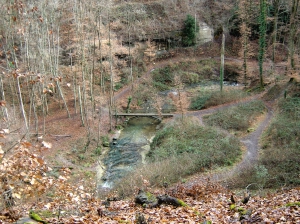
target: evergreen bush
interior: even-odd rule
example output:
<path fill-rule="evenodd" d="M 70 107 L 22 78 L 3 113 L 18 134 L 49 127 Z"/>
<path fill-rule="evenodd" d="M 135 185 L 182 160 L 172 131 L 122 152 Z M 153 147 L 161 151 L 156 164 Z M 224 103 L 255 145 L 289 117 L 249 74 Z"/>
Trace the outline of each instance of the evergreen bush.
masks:
<path fill-rule="evenodd" d="M 183 46 L 192 46 L 196 44 L 196 34 L 199 30 L 199 26 L 197 25 L 194 17 L 190 15 L 187 15 L 187 17 L 185 21 L 184 22 L 184 26 L 182 32 L 182 38 Z"/>

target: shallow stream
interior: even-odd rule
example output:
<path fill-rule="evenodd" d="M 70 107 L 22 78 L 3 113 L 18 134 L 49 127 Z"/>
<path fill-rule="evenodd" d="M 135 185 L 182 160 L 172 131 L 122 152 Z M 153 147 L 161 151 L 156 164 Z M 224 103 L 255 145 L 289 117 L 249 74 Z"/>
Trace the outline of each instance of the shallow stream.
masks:
<path fill-rule="evenodd" d="M 150 144 L 158 128 L 161 121 L 157 118 L 151 117 L 134 117 L 129 119 L 125 128 L 117 133 L 116 134 L 103 158 L 100 162 L 97 174 L 97 180 L 98 188 L 110 188 L 130 171 L 134 170 L 136 166 L 142 163 L 145 163 L 145 159 L 146 155 L 150 149 Z M 167 101 L 169 93 L 175 95 L 178 93 L 174 90 L 167 90 L 169 91 L 160 92 L 159 95 L 165 98 L 162 108 L 162 112 L 167 113 L 171 112 L 175 109 L 173 104 Z M 201 88 L 212 90 L 219 88 L 219 82 L 209 82 L 207 83 L 199 83 L 186 88 L 187 90 Z M 154 108 L 151 107 L 151 104 L 145 104 L 141 109 L 134 112 L 143 113 L 156 112 Z M 236 83 L 224 82 L 224 86 L 228 88 L 235 88 L 240 86 Z"/>
<path fill-rule="evenodd" d="M 132 171 L 137 165 L 145 162 L 145 157 L 147 153 L 150 149 L 150 143 L 155 134 L 160 121 L 159 119 L 151 117 L 133 117 L 127 122 L 127 126 L 121 131 L 119 137 L 114 139 L 110 144 L 110 148 L 105 157 L 101 163 L 101 167 L 98 168 L 102 170 L 101 175 L 97 177 L 101 180 L 98 181 L 98 188 L 110 188 L 130 171 Z"/>

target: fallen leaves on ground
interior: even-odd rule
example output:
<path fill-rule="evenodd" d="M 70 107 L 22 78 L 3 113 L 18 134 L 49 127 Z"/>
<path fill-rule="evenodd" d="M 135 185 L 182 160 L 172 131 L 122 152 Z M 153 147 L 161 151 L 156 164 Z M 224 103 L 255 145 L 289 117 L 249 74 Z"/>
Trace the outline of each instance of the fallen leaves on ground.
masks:
<path fill-rule="evenodd" d="M 19 147 L 14 148 L 11 154 L 2 159 L 0 166 L 1 193 L 3 197 L 0 201 L 0 211 L 1 223 L 12 223 L 21 217 L 28 216 L 28 212 L 32 209 L 49 223 L 121 223 L 142 223 L 137 220 L 144 220 L 148 223 L 300 223 L 300 187 L 287 190 L 280 190 L 264 197 L 257 195 L 251 196 L 247 204 L 242 204 L 243 196 L 221 186 L 220 184 L 201 179 L 190 185 L 184 185 L 180 184 L 172 188 L 161 190 L 155 189 L 155 193 L 167 194 L 184 201 L 188 206 L 178 207 L 164 204 L 156 208 L 146 208 L 134 203 L 135 195 L 123 200 L 104 198 L 98 198 L 95 189 L 86 189 L 83 179 L 75 183 L 69 183 L 70 169 L 62 168 L 54 175 L 52 170 L 42 158 L 36 154 L 38 150 L 26 142 L 22 142 Z"/>

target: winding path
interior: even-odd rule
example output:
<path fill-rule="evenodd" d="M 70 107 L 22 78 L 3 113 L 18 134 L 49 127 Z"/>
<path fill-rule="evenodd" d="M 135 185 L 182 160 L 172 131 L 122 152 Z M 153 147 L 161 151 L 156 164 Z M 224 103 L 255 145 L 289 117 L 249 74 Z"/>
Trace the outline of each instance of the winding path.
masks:
<path fill-rule="evenodd" d="M 260 146 L 259 141 L 263 132 L 265 129 L 269 124 L 273 115 L 273 111 L 272 108 L 267 106 L 268 111 L 263 121 L 259 123 L 259 124 L 255 131 L 240 139 L 241 143 L 243 143 L 246 148 L 246 151 L 241 161 L 232 168 L 232 169 L 218 173 L 214 173 L 211 178 L 213 180 L 218 181 L 222 181 L 249 168 L 253 167 L 256 163 L 258 159 L 259 152 Z"/>
<path fill-rule="evenodd" d="M 200 174 L 199 178 L 206 178 L 209 176 L 210 180 L 215 181 L 225 181 L 232 176 L 241 172 L 249 168 L 254 166 L 258 158 L 260 146 L 259 142 L 262 134 L 265 129 L 269 124 L 273 116 L 272 102 L 264 102 L 267 108 L 267 112 L 263 120 L 260 122 L 255 130 L 246 136 L 240 139 L 241 143 L 246 147 L 246 152 L 245 152 L 241 161 L 230 168 L 217 172 L 213 171 L 212 173 L 206 174 Z M 259 94 L 249 97 L 243 99 L 237 102 L 233 102 L 217 106 L 202 110 L 196 111 L 190 111 L 185 114 L 188 116 L 193 116 L 197 117 L 200 121 L 201 125 L 204 125 L 202 119 L 203 116 L 231 107 L 241 104 L 253 101 L 257 99 L 261 99 L 266 92 L 266 91 Z M 170 61 L 164 61 L 157 64 L 158 65 L 153 64 L 146 74 L 137 80 L 135 82 L 139 83 L 145 78 L 149 76 L 154 69 L 157 69 L 167 65 Z M 126 87 L 117 93 L 114 97 L 115 100 L 121 99 L 130 93 L 130 87 Z M 237 59 L 227 58 L 227 60 L 241 61 Z M 174 118 L 182 116 L 180 114 L 175 114 Z M 187 184 L 189 185 L 193 184 L 193 180 Z M 276 98 L 283 94 L 282 91 Z M 197 58 L 204 60 L 209 58 Z"/>
<path fill-rule="evenodd" d="M 272 107 L 270 103 L 264 102 L 267 109 L 267 113 L 265 115 L 263 120 L 258 124 L 256 129 L 252 132 L 244 137 L 240 138 L 240 142 L 245 146 L 246 150 L 243 156 L 241 161 L 228 169 L 229 168 L 221 169 L 223 170 L 218 172 L 214 171 L 204 174 L 196 175 L 198 179 L 201 178 L 205 178 L 209 177 L 211 181 L 218 181 L 216 182 L 224 181 L 234 175 L 254 166 L 258 158 L 260 146 L 259 141 L 263 132 L 270 122 L 273 115 L 273 111 Z M 214 107 L 198 111 L 193 111 L 186 114 L 188 116 L 193 116 L 197 117 L 200 121 L 201 125 L 204 125 L 202 119 L 203 116 L 222 110 L 245 103 L 253 101 L 259 99 L 263 96 L 265 92 L 264 93 L 258 94 L 244 99 L 240 101 L 221 105 Z M 182 116 L 177 114 L 175 117 Z M 190 182 L 188 185 L 194 184 Z M 226 134 L 230 135 L 229 133 Z"/>

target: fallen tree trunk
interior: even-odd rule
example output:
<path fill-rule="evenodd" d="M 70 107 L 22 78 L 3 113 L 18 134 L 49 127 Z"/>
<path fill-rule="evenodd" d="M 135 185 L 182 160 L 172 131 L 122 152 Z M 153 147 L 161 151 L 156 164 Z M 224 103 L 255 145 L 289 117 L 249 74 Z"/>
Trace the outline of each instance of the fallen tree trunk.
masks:
<path fill-rule="evenodd" d="M 162 195 L 156 196 L 156 197 L 149 192 L 145 192 L 141 190 L 139 190 L 139 192 L 137 196 L 135 198 L 135 203 L 143 206 L 152 208 L 153 207 L 157 207 L 161 205 L 162 204 L 172 205 L 177 207 L 182 206 L 186 206 L 186 204 L 182 201 L 176 198 L 165 194 L 166 195 Z"/>
<path fill-rule="evenodd" d="M 162 204 L 166 204 L 175 206 L 179 207 L 177 206 L 185 206 L 186 204 L 182 201 L 174 197 L 172 197 L 168 195 L 160 195 L 162 196 L 157 196 L 158 201 L 158 205 Z"/>

